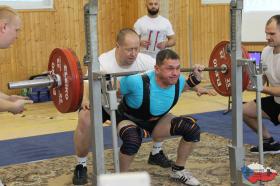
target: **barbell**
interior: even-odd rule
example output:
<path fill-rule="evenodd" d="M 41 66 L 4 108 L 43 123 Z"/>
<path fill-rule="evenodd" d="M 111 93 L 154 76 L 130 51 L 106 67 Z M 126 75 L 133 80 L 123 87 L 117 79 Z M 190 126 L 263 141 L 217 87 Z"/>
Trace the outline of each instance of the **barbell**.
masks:
<path fill-rule="evenodd" d="M 50 93 L 54 104 L 60 113 L 67 113 L 77 111 L 81 105 L 83 94 L 83 80 L 87 80 L 89 77 L 83 77 L 79 60 L 74 51 L 68 48 L 55 48 L 51 53 L 49 59 L 48 68 L 49 74 L 46 78 L 13 82 L 8 82 L 8 88 L 11 89 L 42 87 L 50 86 Z M 209 71 L 210 80 L 213 87 L 220 95 L 226 96 L 230 96 L 231 92 L 231 60 L 229 46 L 229 41 L 222 41 L 215 46 L 210 56 L 209 63 L 209 67 L 205 68 L 204 71 Z M 105 76 L 113 77 L 124 76 L 139 73 L 139 71 L 134 72 L 126 72 L 106 74 L 101 74 L 101 76 Z M 245 90 L 249 83 L 249 76 L 244 67 L 243 69 L 243 90 Z M 248 52 L 242 46 L 243 58 L 249 58 Z M 180 72 L 189 72 L 193 71 L 193 68 L 182 68 Z"/>

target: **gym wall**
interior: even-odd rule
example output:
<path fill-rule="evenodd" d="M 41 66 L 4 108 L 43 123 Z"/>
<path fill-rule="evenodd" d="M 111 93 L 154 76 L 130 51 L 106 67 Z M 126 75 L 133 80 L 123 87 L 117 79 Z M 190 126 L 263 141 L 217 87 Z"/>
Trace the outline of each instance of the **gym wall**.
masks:
<path fill-rule="evenodd" d="M 19 90 L 7 90 L 7 82 L 27 79 L 32 75 L 41 73 L 47 70 L 48 58 L 52 50 L 57 47 L 65 47 L 72 48 L 80 59 L 83 66 L 82 61 L 85 51 L 83 7 L 87 0 L 55 0 L 53 10 L 34 11 L 20 11 L 19 13 L 23 21 L 23 27 L 19 37 L 15 44 L 10 49 L 0 50 L 0 90 L 10 94 L 19 92 Z M 201 5 L 201 0 L 161 0 L 162 5 L 164 5 L 164 15 L 168 15 L 176 33 L 177 43 L 174 49 L 181 55 L 182 66 L 187 67 L 197 63 L 207 65 L 210 54 L 215 44 L 222 40 L 229 40 L 230 36 L 229 21 L 229 5 Z M 99 53 L 104 52 L 114 47 L 116 32 L 120 29 L 126 27 L 132 27 L 137 18 L 146 14 L 145 0 L 99 0 L 98 34 L 99 44 Z M 264 43 L 246 43 L 245 45 L 248 50 L 262 50 Z M 83 67 L 84 71 L 87 69 Z"/>

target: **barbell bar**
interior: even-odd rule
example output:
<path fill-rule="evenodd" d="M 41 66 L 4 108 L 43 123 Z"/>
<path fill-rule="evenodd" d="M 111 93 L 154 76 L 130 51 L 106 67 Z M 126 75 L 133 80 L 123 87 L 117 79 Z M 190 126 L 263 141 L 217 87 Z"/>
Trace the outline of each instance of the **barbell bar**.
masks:
<path fill-rule="evenodd" d="M 8 84 L 8 88 L 11 89 L 33 88 L 38 87 L 46 87 L 51 86 L 55 84 L 56 87 L 58 87 L 62 84 L 60 76 L 57 74 L 54 75 L 56 76 L 50 75 L 40 79 L 26 80 L 15 82 L 9 82 Z M 115 77 L 127 76 L 136 74 L 144 72 L 145 71 L 132 71 L 130 72 L 110 73 L 93 73 L 96 74 L 95 79 L 99 79 L 103 78 L 108 79 Z M 221 67 L 204 68 L 202 71 L 222 71 L 227 72 L 227 67 L 225 66 Z M 191 72 L 195 69 L 193 68 L 181 68 L 180 71 L 183 72 Z M 88 76 L 85 76 L 81 79 L 85 80 L 88 80 Z"/>
<path fill-rule="evenodd" d="M 49 74 L 46 78 L 13 82 L 8 82 L 8 88 L 11 89 L 42 87 L 50 86 L 50 93 L 54 104 L 59 111 L 63 113 L 73 112 L 79 109 L 83 95 L 83 80 L 88 80 L 87 76 L 83 77 L 79 60 L 75 53 L 70 48 L 55 48 L 52 52 L 49 58 L 48 70 Z M 211 83 L 214 89 L 220 94 L 224 96 L 230 96 L 231 78 L 231 66 L 230 55 L 227 50 L 229 43 L 228 41 L 222 41 L 216 45 L 210 56 L 209 67 L 205 67 L 203 71 L 208 71 Z M 100 72 L 98 73 L 94 73 L 94 79 L 103 78 L 109 79 L 115 77 L 126 76 L 142 72 L 144 71 L 134 71 L 130 72 L 111 73 L 109 74 Z M 243 91 L 249 85 L 249 77 L 246 71 L 243 72 Z M 181 68 L 180 72 L 192 72 L 195 68 Z M 248 54 L 243 47 L 243 57 L 248 59 Z"/>

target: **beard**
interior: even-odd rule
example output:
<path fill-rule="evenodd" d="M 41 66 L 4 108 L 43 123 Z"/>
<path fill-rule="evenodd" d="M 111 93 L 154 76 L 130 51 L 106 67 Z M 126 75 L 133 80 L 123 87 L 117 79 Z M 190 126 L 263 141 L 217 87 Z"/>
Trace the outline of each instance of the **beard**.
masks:
<path fill-rule="evenodd" d="M 160 9 L 147 9 L 148 13 L 153 16 L 158 14 L 159 10 Z"/>

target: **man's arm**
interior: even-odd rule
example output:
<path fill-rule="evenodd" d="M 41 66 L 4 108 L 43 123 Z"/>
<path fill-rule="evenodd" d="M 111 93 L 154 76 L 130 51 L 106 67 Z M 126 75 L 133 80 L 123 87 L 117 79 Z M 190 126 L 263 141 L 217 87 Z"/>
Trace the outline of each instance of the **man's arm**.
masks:
<path fill-rule="evenodd" d="M 206 88 L 199 85 L 198 85 L 193 88 L 194 92 L 195 90 L 197 94 L 199 96 L 206 94 L 210 96 L 216 96 L 217 94 L 215 90 L 211 89 L 206 89 Z"/>
<path fill-rule="evenodd" d="M 263 89 L 262 93 L 263 93 L 273 96 L 278 96 L 279 98 L 280 94 L 280 87 L 274 87 L 268 86 L 264 86 Z"/>
<path fill-rule="evenodd" d="M 10 100 L 9 99 L 10 96 L 2 92 L 0 92 L 0 99 L 6 100 Z"/>
<path fill-rule="evenodd" d="M 2 99 L 2 96 L 0 99 L 0 112 L 11 112 L 14 108 L 14 103 L 9 101 L 5 99 Z"/>
<path fill-rule="evenodd" d="M 167 36 L 167 40 L 159 43 L 157 44 L 157 48 L 162 49 L 160 50 L 170 47 L 175 46 L 176 42 L 176 40 L 175 35 L 169 35 L 171 36 Z"/>
<path fill-rule="evenodd" d="M 200 96 L 204 94 L 207 94 L 211 96 L 215 96 L 217 93 L 212 89 L 207 89 L 199 85 L 201 81 L 202 77 L 202 72 L 204 68 L 204 66 L 200 65 L 195 65 L 194 68 L 193 72 L 191 72 L 189 76 L 186 79 L 185 88 L 184 86 L 184 91 L 190 90 L 191 89 L 197 92 L 197 95 Z"/>
<path fill-rule="evenodd" d="M 140 46 L 144 48 L 148 47 L 150 45 L 150 41 L 142 39 L 141 36 L 142 35 L 139 35 L 140 39 Z"/>
<path fill-rule="evenodd" d="M 263 88 L 262 93 L 267 94 L 273 96 L 278 96 L 279 98 L 280 94 L 280 87 L 276 86 L 278 87 L 275 87 L 269 86 L 269 82 L 266 75 L 264 73 L 263 78 L 263 83 L 264 87 Z M 251 90 L 249 89 L 248 89 L 249 91 Z"/>
<path fill-rule="evenodd" d="M 176 42 L 176 38 L 175 35 L 170 35 L 172 36 L 167 36 L 167 40 L 168 39 L 166 43 L 166 47 L 171 47 L 175 46 Z"/>
<path fill-rule="evenodd" d="M 15 101 L 11 101 L 3 99 L 0 98 L 0 112 L 10 112 L 14 114 L 17 114 L 23 112 L 24 108 L 25 103 L 26 104 L 30 104 L 34 102 L 31 100 L 19 99 Z"/>

